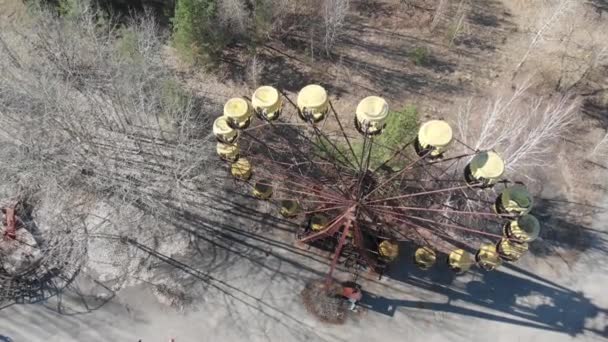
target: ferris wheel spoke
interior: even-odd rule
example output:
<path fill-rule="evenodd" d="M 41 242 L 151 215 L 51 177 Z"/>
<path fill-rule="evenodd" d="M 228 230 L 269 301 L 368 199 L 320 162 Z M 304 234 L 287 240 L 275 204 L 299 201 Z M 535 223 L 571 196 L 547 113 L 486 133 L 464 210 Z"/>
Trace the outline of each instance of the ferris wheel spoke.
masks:
<path fill-rule="evenodd" d="M 471 233 L 497 238 L 503 238 L 503 236 L 501 235 L 490 233 L 480 230 L 467 227 L 457 224 L 453 224 L 445 223 L 422 217 L 409 215 L 403 215 L 403 217 L 418 221 L 431 223 L 451 228 L 458 230 L 465 231 Z"/>
<path fill-rule="evenodd" d="M 316 181 L 308 177 L 304 176 L 301 172 L 300 166 L 307 165 L 315 165 L 319 166 L 324 164 L 314 161 L 294 162 L 295 163 L 280 162 L 264 157 L 253 156 L 249 156 L 251 159 L 260 161 L 260 164 L 269 164 L 267 165 L 263 165 L 268 167 L 278 165 L 283 167 L 278 167 L 268 171 L 269 173 L 282 175 L 286 178 L 296 177 L 304 181 L 313 183 L 317 183 Z M 292 172 L 296 170 L 300 172 L 300 174 L 293 175 Z"/>
<path fill-rule="evenodd" d="M 491 206 L 495 203 L 492 201 L 482 198 L 481 193 L 485 193 L 486 192 L 473 191 L 476 189 L 468 189 L 464 188 L 459 191 L 461 192 L 463 197 L 468 201 L 474 201 L 479 203 L 483 203 L 487 205 Z M 469 194 L 473 194 L 474 198 L 470 197 Z M 468 190 L 474 190 L 472 191 L 466 191 Z"/>
<path fill-rule="evenodd" d="M 321 194 L 325 197 L 337 201 L 342 201 L 345 199 L 336 193 L 330 193 L 319 190 L 320 183 L 314 180 L 304 176 L 291 174 L 287 174 L 283 176 L 282 181 L 286 182 L 295 186 L 298 186 L 304 190 L 308 193 L 312 192 L 316 193 Z M 289 180 L 293 177 L 300 179 L 303 183 L 299 183 L 293 180 Z M 276 173 L 268 173 L 272 177 L 276 177 Z M 329 189 L 333 189 L 331 186 Z"/>
<path fill-rule="evenodd" d="M 336 151 L 346 160 L 349 165 L 356 169 L 356 166 L 351 163 L 348 159 L 340 150 L 339 148 L 332 143 L 330 139 L 326 136 L 315 126 L 311 123 L 313 130 L 313 131 L 317 136 L 317 138 L 321 138 L 330 143 L 335 150 Z M 342 188 L 347 188 L 347 186 L 338 167 L 334 164 L 337 174 L 342 186 Z M 347 195 L 345 191 L 342 192 L 346 197 Z"/>
<path fill-rule="evenodd" d="M 340 129 L 340 131 L 346 142 L 353 157 L 356 161 L 356 154 L 352 145 L 347 135 L 334 107 L 332 102 L 330 101 L 329 100 L 329 105 L 332 112 Z"/>
<path fill-rule="evenodd" d="M 349 164 L 352 167 L 356 169 L 348 159 L 341 153 L 340 149 L 331 143 L 331 139 L 330 141 L 326 136 L 326 140 L 332 145 L 336 152 L 337 152 L 343 157 L 346 162 L 347 163 L 343 165 Z M 300 110 L 296 104 L 287 96 L 287 94 L 281 91 L 282 95 L 286 98 L 289 104 L 298 112 Z M 310 122 L 309 122 L 304 124 L 304 125 L 308 124 L 312 127 L 314 132 L 318 134 L 319 134 L 318 126 L 317 128 L 314 123 Z M 320 147 L 317 145 L 308 138 L 303 135 L 300 135 L 309 141 L 312 144 L 318 148 Z"/>
<path fill-rule="evenodd" d="M 373 141 L 373 138 L 368 136 L 369 135 L 364 135 L 363 147 L 362 148 L 360 162 L 361 167 L 358 174 L 358 181 L 356 185 L 357 192 L 355 196 L 359 201 L 362 194 L 362 189 L 363 181 L 366 177 L 367 173 L 367 170 L 371 154 L 371 149 Z M 367 154 L 365 153 L 368 149 Z"/>
<path fill-rule="evenodd" d="M 465 215 L 482 216 L 486 216 L 496 218 L 500 218 L 497 213 L 485 212 L 463 211 L 455 210 L 426 208 L 422 207 L 397 206 L 380 205 L 369 205 L 368 207 L 376 208 L 395 209 L 410 211 L 436 212 L 445 213 L 458 214 Z"/>
<path fill-rule="evenodd" d="M 449 221 L 457 225 L 464 226 L 461 222 L 458 222 L 455 218 L 447 216 L 444 214 L 439 214 L 439 216 L 440 216 L 448 221 Z M 503 222 L 505 221 L 503 220 L 499 220 Z M 504 237 L 500 235 L 498 235 L 501 237 Z"/>
<path fill-rule="evenodd" d="M 284 121 L 279 121 L 281 122 L 273 122 L 272 125 L 279 126 L 286 126 L 291 127 L 306 126 L 306 124 L 304 123 L 300 123 Z M 266 127 L 270 127 L 271 123 L 267 121 L 263 123 L 255 126 L 244 129 L 241 130 L 244 132 L 248 132 L 253 131 L 258 129 L 262 129 Z"/>
<path fill-rule="evenodd" d="M 447 158 L 441 158 L 431 162 L 429 162 L 425 164 L 426 166 L 431 165 L 437 165 L 446 162 L 455 160 L 459 160 L 464 158 L 473 156 L 477 153 L 465 153 L 459 155 Z"/>
<path fill-rule="evenodd" d="M 337 147 L 334 149 L 345 159 L 340 159 L 336 158 L 332 160 L 325 155 L 322 151 L 325 151 L 326 147 L 321 142 L 321 146 L 310 138 L 304 135 L 300 132 L 295 132 L 296 135 L 306 140 L 310 144 L 314 147 L 311 152 L 315 156 L 325 161 L 330 163 L 338 169 L 338 165 L 336 165 L 336 162 L 340 164 L 342 168 L 343 167 L 354 171 L 357 168 L 345 157 L 343 155 Z M 296 147 L 294 147 L 298 153 L 303 154 L 301 150 Z M 326 141 L 331 142 L 327 137 Z M 315 133 L 318 131 L 314 130 L 312 131 Z"/>
<path fill-rule="evenodd" d="M 461 159 L 459 158 L 460 159 L 455 159 L 443 170 L 442 171 L 438 176 L 437 174 L 437 178 L 441 177 L 449 172 Z"/>
<path fill-rule="evenodd" d="M 301 214 L 307 215 L 316 213 L 325 212 L 333 210 L 340 209 L 348 207 L 352 203 L 344 203 L 344 204 L 337 206 L 333 206 L 333 207 L 317 209 L 309 211 L 304 212 Z"/>
<path fill-rule="evenodd" d="M 338 153 L 343 160 L 352 168 L 356 170 L 357 166 L 352 163 L 348 158 L 334 142 L 333 143 L 331 138 L 330 137 L 320 130 L 313 124 L 315 123 L 310 123 L 310 125 L 314 133 L 319 141 L 325 141 L 330 144 L 334 151 Z"/>
<path fill-rule="evenodd" d="M 327 198 L 341 202 L 342 198 L 320 190 L 318 189 L 319 185 L 315 183 L 302 184 L 292 180 L 286 179 L 282 179 L 277 177 L 277 173 L 273 172 L 267 172 L 259 170 L 258 169 L 257 173 L 261 174 L 262 178 L 267 178 L 270 180 L 279 180 L 301 188 L 302 192 L 309 195 L 312 193 L 321 194 Z M 261 184 L 270 185 L 274 187 L 282 189 L 293 190 L 293 189 L 270 184 L 270 183 L 266 184 L 263 180 L 259 182 Z"/>
<path fill-rule="evenodd" d="M 305 199 L 301 198 L 288 197 L 274 198 L 273 196 L 273 201 L 279 202 L 284 201 L 298 201 L 310 203 L 317 203 L 321 205 L 329 205 L 338 204 L 339 202 L 322 201 L 318 200 Z"/>
<path fill-rule="evenodd" d="M 306 154 L 302 151 L 289 140 L 281 135 L 278 135 L 285 141 L 286 141 L 289 146 L 293 147 L 296 152 L 301 156 L 309 161 L 311 167 L 315 166 L 313 167 L 318 170 L 318 165 L 316 165 L 314 161 Z M 331 163 L 331 160 L 323 159 L 325 160 L 337 169 L 338 174 L 340 175 L 340 171 L 336 164 L 335 163 Z M 330 186 L 335 190 L 343 194 L 344 194 L 343 190 L 335 185 Z M 247 135 L 252 136 L 253 140 L 254 139 L 259 141 L 260 140 L 254 137 L 250 134 Z M 270 151 L 272 150 L 263 142 L 261 143 L 268 147 L 269 152 Z M 271 123 L 271 127 L 273 127 L 272 125 Z"/>
<path fill-rule="evenodd" d="M 310 161 L 312 166 L 312 160 L 309 156 L 308 154 L 304 153 L 301 149 L 297 147 L 292 140 L 286 137 L 285 137 L 281 134 L 276 133 L 278 132 L 278 130 L 277 126 L 273 123 L 269 121 L 269 125 L 273 130 L 273 132 L 277 134 L 274 135 L 279 138 L 287 144 L 292 150 L 290 150 L 291 152 L 296 151 L 298 155 Z M 256 140 L 259 140 L 250 134 L 247 135 L 249 136 Z"/>
<path fill-rule="evenodd" d="M 364 237 L 363 239 L 362 231 L 356 221 L 352 221 L 353 229 L 354 245 L 357 246 L 363 258 L 368 265 L 373 268 L 377 267 L 377 262 L 370 257 L 369 253 L 365 247 Z"/>
<path fill-rule="evenodd" d="M 427 237 L 424 236 L 418 229 L 428 230 L 432 230 L 431 228 L 418 225 L 408 220 L 402 218 L 394 217 L 392 219 L 396 221 L 404 224 L 412 231 L 421 239 L 428 245 L 432 245 Z M 395 227 L 394 225 L 389 228 L 394 232 L 409 240 L 411 238 L 405 234 L 402 230 Z M 441 232 L 444 234 L 446 233 Z M 444 235 L 447 236 L 449 235 Z"/>
<path fill-rule="evenodd" d="M 464 142 L 456 138 L 454 138 L 455 141 L 463 146 L 469 150 L 475 153 L 478 153 L 479 151 L 479 150 L 474 148 L 470 146 Z"/>
<path fill-rule="evenodd" d="M 274 153 L 277 149 L 270 146 L 269 145 L 269 144 L 262 140 L 256 137 L 252 134 L 245 132 L 243 133 L 252 139 L 252 140 L 265 148 L 268 153 L 268 158 L 269 158 L 274 162 L 275 162 Z"/>
<path fill-rule="evenodd" d="M 405 171 L 412 169 L 414 165 L 424 159 L 430 152 L 427 152 L 425 155 L 421 156 L 405 167 L 394 175 L 393 175 L 387 180 L 377 186 L 368 193 L 363 197 L 364 201 L 367 198 L 379 189 L 385 186 L 395 179 L 396 178 L 403 175 Z"/>
<path fill-rule="evenodd" d="M 400 148 L 394 151 L 392 155 L 380 165 L 373 170 L 373 174 L 387 165 L 396 158 L 398 157 L 396 156 L 402 155 L 404 150 L 412 144 L 415 140 L 411 140 L 404 145 Z M 382 148 L 382 145 L 378 145 L 381 146 Z"/>
<path fill-rule="evenodd" d="M 398 199 L 414 197 L 418 196 L 434 194 L 439 193 L 452 191 L 456 191 L 460 189 L 471 188 L 480 186 L 482 184 L 472 184 L 474 185 L 470 185 L 448 188 L 441 189 L 437 190 L 425 191 L 415 193 L 411 193 L 403 195 L 392 197 L 385 198 L 381 199 L 377 199 L 372 201 L 367 202 L 368 204 L 370 203 L 374 203 L 393 200 Z"/>
<path fill-rule="evenodd" d="M 300 242 L 311 242 L 323 237 L 331 236 L 339 230 L 347 215 L 349 211 L 349 208 L 341 214 L 332 220 L 330 224 L 324 229 L 318 232 L 312 234 L 301 239 L 300 238 Z"/>
<path fill-rule="evenodd" d="M 264 185 L 272 186 L 274 188 L 279 189 L 284 191 L 307 196 L 312 196 L 325 199 L 327 203 L 341 203 L 341 200 L 329 196 L 325 193 L 321 192 L 317 190 L 312 192 L 309 186 L 300 185 L 303 191 L 299 191 L 292 188 L 277 186 L 279 185 L 274 185 L 270 182 L 259 181 L 258 183 Z M 299 185 L 299 184 L 295 182 L 290 183 L 294 185 Z"/>
<path fill-rule="evenodd" d="M 330 163 L 326 162 L 310 161 L 296 162 L 292 163 L 282 162 L 274 160 L 272 160 L 273 163 L 289 167 L 290 168 L 297 168 L 301 166 L 314 164 L 315 165 L 330 165 Z M 254 160 L 267 161 L 269 161 L 263 157 L 253 156 L 249 156 L 247 157 Z"/>
<path fill-rule="evenodd" d="M 408 178 L 403 178 L 402 181 L 411 182 L 415 182 L 436 183 L 462 183 L 466 182 L 465 180 L 457 179 L 424 179 L 416 178 L 418 179 Z"/>

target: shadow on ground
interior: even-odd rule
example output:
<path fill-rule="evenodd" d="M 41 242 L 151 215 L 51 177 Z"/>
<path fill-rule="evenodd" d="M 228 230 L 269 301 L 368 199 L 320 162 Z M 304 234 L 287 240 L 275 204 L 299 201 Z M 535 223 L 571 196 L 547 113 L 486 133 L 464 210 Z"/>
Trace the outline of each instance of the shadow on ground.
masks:
<path fill-rule="evenodd" d="M 602 12 L 608 12 L 608 0 L 588 0 L 587 2 L 596 9 L 597 13 L 601 15 L 604 13 Z"/>
<path fill-rule="evenodd" d="M 241 303 L 281 324 L 289 324 L 289 329 L 299 329 L 313 335 L 315 329 L 266 298 L 257 296 L 223 278 L 221 272 L 237 263 L 248 261 L 252 266 L 248 272 L 269 272 L 274 280 L 288 278 L 294 285 L 324 277 L 329 261 L 325 256 L 304 251 L 291 243 L 300 223 L 279 218 L 271 204 L 252 200 L 246 184 L 215 179 L 215 184 L 223 184 L 210 190 L 207 182 L 182 192 L 184 200 L 178 205 L 166 194 L 159 194 L 137 203 L 145 211 L 154 213 L 155 217 L 190 234 L 193 245 L 188 250 L 169 255 L 153 248 L 144 242 L 117 236 L 108 237 L 132 246 L 148 254 L 157 261 L 156 265 L 189 276 L 184 281 L 192 281 L 220 291 L 223 295 Z M 511 264 L 507 264 L 493 272 L 471 272 L 472 280 L 465 283 L 457 280 L 442 261 L 429 272 L 417 270 L 411 261 L 414 248 L 406 246 L 398 261 L 387 270 L 386 276 L 401 283 L 414 292 L 430 293 L 427 299 L 419 298 L 409 299 L 385 297 L 382 293 L 366 292 L 362 304 L 371 311 L 391 316 L 398 310 L 417 310 L 421 312 L 446 313 L 526 327 L 563 333 L 574 336 L 587 332 L 607 336 L 606 326 L 593 328 L 586 325 L 588 321 L 608 314 L 608 309 L 599 307 L 583 294 L 564 287 Z M 569 206 L 578 204 L 546 199 L 540 201 L 538 208 L 540 215 L 550 215 L 568 230 L 579 229 L 595 234 L 605 234 L 586 227 L 577 227 L 574 219 L 566 215 L 574 211 Z M 56 309 L 62 315 L 74 315 L 90 312 L 103 306 L 115 294 L 101 284 L 90 284 L 86 286 L 101 286 L 108 295 L 102 298 L 83 295 L 80 288 L 72 286 L 63 294 L 80 297 L 85 304 L 83 309 Z M 606 245 L 570 244 L 571 235 L 544 235 L 544 240 L 552 240 L 562 248 L 587 250 Z M 370 280 L 374 289 L 395 284 Z M 223 170 L 219 162 L 211 162 L 214 169 Z M 201 262 L 197 255 L 204 255 L 207 262 Z"/>
<path fill-rule="evenodd" d="M 587 225 L 595 216 L 601 213 L 607 212 L 608 208 L 558 199 L 538 198 L 536 201 L 533 213 L 540 221 L 543 228 L 540 235 L 541 241 L 530 245 L 531 252 L 537 256 L 553 255 L 562 251 L 570 253 L 583 253 L 591 249 L 597 252 L 604 253 L 608 253 L 608 233 L 597 230 Z M 575 260 L 563 260 L 569 264 Z"/>
<path fill-rule="evenodd" d="M 372 311 L 392 317 L 397 310 L 426 310 L 438 313 L 448 313 L 521 326 L 564 333 L 573 336 L 587 332 L 595 333 L 608 338 L 608 325 L 601 329 L 590 328 L 585 325 L 589 320 L 608 313 L 606 309 L 600 308 L 582 293 L 573 291 L 512 265 L 507 265 L 500 269 L 490 272 L 479 271 L 474 274 L 473 279 L 465 283 L 462 287 L 453 285 L 454 275 L 445 267 L 438 266 L 431 271 L 423 271 L 412 268 L 404 269 L 405 274 L 398 276 L 401 281 L 417 288 L 441 295 L 445 299 L 436 301 L 422 300 L 406 300 L 390 298 L 364 291 L 362 306 Z M 456 328 L 459 320 L 456 318 L 452 320 Z"/>
<path fill-rule="evenodd" d="M 608 310 L 597 306 L 582 293 L 573 291 L 550 280 L 540 277 L 513 264 L 506 264 L 494 272 L 471 271 L 472 280 L 465 283 L 455 281 L 456 275 L 450 271 L 443 262 L 429 271 L 422 271 L 415 268 L 412 263 L 414 247 L 403 247 L 399 260 L 386 272 L 385 276 L 417 289 L 432 293 L 431 298 L 442 297 L 444 301 L 397 299 L 365 291 L 361 306 L 384 315 L 393 316 L 397 310 L 420 310 L 449 313 L 531 328 L 558 332 L 574 336 L 585 333 L 593 333 L 608 337 L 608 326 L 597 328 L 586 325 L 589 320 L 608 314 Z M 280 234 L 293 234 L 297 228 L 297 224 L 263 213 L 259 209 L 248 207 L 249 198 L 236 192 L 216 202 L 220 206 L 226 205 L 232 208 L 230 220 L 220 222 L 192 211 L 181 211 L 177 224 L 202 239 L 207 239 L 211 232 L 219 233 L 224 242 L 215 240 L 215 244 L 231 244 L 231 249 L 238 249 L 235 245 L 245 245 L 248 251 L 239 253 L 239 257 L 250 259 L 261 267 L 280 273 L 281 269 L 273 269 L 268 260 L 274 258 L 303 270 L 310 279 L 323 277 L 323 267 L 313 267 L 311 263 L 328 264 L 329 260 L 319 256 L 310 255 L 279 238 Z M 555 238 L 555 243 L 564 243 L 559 247 L 587 249 L 588 245 L 569 245 L 570 236 L 558 234 L 545 239 Z M 192 272 L 192 267 L 150 250 L 151 254 L 187 272 Z M 547 201 L 541 206 L 546 212 L 558 212 L 564 203 Z M 243 222 L 248 222 L 247 227 L 269 227 L 270 231 L 256 233 L 244 227 Z M 236 292 L 241 293 L 243 289 L 231 288 L 229 284 L 221 284 L 228 293 Z M 282 274 L 286 277 L 303 278 L 302 274 Z M 209 281 L 209 275 L 202 275 L 200 279 Z M 386 283 L 376 282 L 375 285 L 382 286 Z M 282 312 L 290 319 L 297 319 Z M 255 297 L 256 302 L 264 301 Z"/>

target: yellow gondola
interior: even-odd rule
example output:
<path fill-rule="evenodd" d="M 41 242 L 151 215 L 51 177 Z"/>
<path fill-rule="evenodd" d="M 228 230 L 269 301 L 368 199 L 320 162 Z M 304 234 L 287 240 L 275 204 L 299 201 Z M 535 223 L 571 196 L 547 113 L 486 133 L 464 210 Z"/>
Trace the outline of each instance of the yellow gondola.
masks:
<path fill-rule="evenodd" d="M 430 120 L 421 125 L 414 145 L 417 153 L 420 157 L 426 155 L 432 157 L 437 157 L 441 156 L 453 139 L 453 133 L 449 124 L 442 120 Z"/>
<path fill-rule="evenodd" d="M 359 132 L 363 134 L 371 135 L 380 134 L 385 125 L 385 122 L 389 112 L 388 103 L 383 98 L 376 96 L 369 96 L 360 101 L 356 109 L 355 125 Z"/>
<path fill-rule="evenodd" d="M 252 172 L 252 168 L 250 163 L 247 159 L 243 158 L 239 158 L 238 160 L 231 165 L 231 174 L 236 178 L 240 180 L 247 181 L 251 176 Z"/>
<path fill-rule="evenodd" d="M 252 108 L 249 102 L 242 98 L 230 98 L 225 104 L 223 109 L 224 115 L 227 119 L 232 128 L 237 129 L 245 129 L 250 125 L 252 113 Z"/>
<path fill-rule="evenodd" d="M 234 162 L 235 161 L 239 158 L 239 145 L 236 143 L 231 144 L 227 144 L 220 142 L 217 143 L 216 151 L 220 158 L 226 161 Z"/>
<path fill-rule="evenodd" d="M 448 267 L 452 270 L 458 273 L 463 273 L 469 270 L 471 266 L 475 263 L 471 254 L 462 249 L 458 249 L 451 252 L 448 256 Z"/>
<path fill-rule="evenodd" d="M 431 248 L 427 247 L 419 247 L 415 252 L 414 259 L 414 263 L 420 268 L 424 270 L 428 269 L 434 265 L 436 261 L 436 253 Z"/>
<path fill-rule="evenodd" d="M 329 220 L 328 219 L 325 215 L 320 214 L 316 214 L 311 217 L 310 222 L 310 228 L 314 231 L 320 231 L 326 228 Z"/>
<path fill-rule="evenodd" d="M 525 242 L 518 242 L 511 240 L 507 238 L 503 238 L 496 244 L 496 249 L 499 255 L 503 260 L 508 261 L 516 261 L 520 259 L 525 253 L 528 249 L 528 244 Z"/>
<path fill-rule="evenodd" d="M 464 173 L 465 179 L 468 185 L 478 184 L 484 187 L 490 186 L 496 183 L 504 173 L 505 169 L 505 165 L 503 160 L 496 152 L 490 151 L 484 151 L 475 155 L 473 158 L 465 168 Z"/>
<path fill-rule="evenodd" d="M 540 224 L 538 220 L 533 215 L 527 214 L 520 217 L 505 224 L 503 234 L 510 239 L 514 239 L 519 242 L 531 242 L 538 238 L 540 231 Z"/>
<path fill-rule="evenodd" d="M 255 183 L 253 187 L 253 195 L 257 198 L 264 200 L 266 200 L 270 198 L 271 197 L 273 192 L 273 188 L 270 180 L 264 179 L 266 180 L 261 180 Z"/>
<path fill-rule="evenodd" d="M 329 101 L 327 93 L 325 89 L 319 85 L 311 84 L 302 88 L 298 94 L 297 100 L 297 104 L 300 116 L 303 120 L 308 121 L 319 122 L 325 118 L 329 109 Z"/>
<path fill-rule="evenodd" d="M 293 217 L 297 215 L 299 210 L 299 203 L 295 200 L 282 200 L 280 203 L 280 214 L 286 218 Z"/>
<path fill-rule="evenodd" d="M 278 119 L 282 107 L 282 103 L 279 91 L 273 87 L 269 86 L 261 86 L 253 93 L 252 100 L 252 105 L 255 113 L 261 118 L 268 121 L 273 121 Z"/>
<path fill-rule="evenodd" d="M 229 124 L 228 119 L 224 116 L 220 116 L 214 121 L 213 126 L 213 131 L 214 135 L 218 141 L 226 144 L 230 144 L 234 143 L 238 136 L 238 131 L 232 128 Z"/>
<path fill-rule="evenodd" d="M 524 215 L 529 213 L 533 205 L 533 198 L 525 186 L 518 184 L 507 188 L 496 198 L 494 209 L 499 214 L 509 214 Z"/>
<path fill-rule="evenodd" d="M 380 243 L 378 247 L 378 251 L 380 255 L 381 256 L 389 261 L 392 261 L 396 259 L 399 253 L 399 246 L 396 242 L 388 241 L 390 240 L 385 240 Z"/>
<path fill-rule="evenodd" d="M 478 265 L 483 269 L 489 271 L 493 270 L 501 265 L 502 261 L 497 251 L 496 250 L 496 246 L 492 244 L 483 244 L 479 250 L 476 254 L 475 258 Z"/>

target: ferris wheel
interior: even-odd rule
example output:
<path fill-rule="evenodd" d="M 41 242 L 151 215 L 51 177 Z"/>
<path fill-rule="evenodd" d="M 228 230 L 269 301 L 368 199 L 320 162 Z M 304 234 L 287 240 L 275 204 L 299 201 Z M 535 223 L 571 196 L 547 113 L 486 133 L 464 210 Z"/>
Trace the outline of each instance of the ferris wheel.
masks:
<path fill-rule="evenodd" d="M 301 225 L 296 237 L 297 241 L 331 250 L 332 256 L 326 279 L 330 279 L 338 264 L 361 265 L 381 274 L 401 254 L 399 241 L 408 241 L 416 245 L 412 262 L 421 269 L 428 269 L 441 262 L 457 273 L 465 272 L 475 265 L 485 270 L 493 270 L 505 262 L 514 262 L 521 258 L 540 233 L 540 222 L 530 213 L 534 200 L 524 184 L 505 179 L 506 165 L 498 152 L 475 150 L 458 138 L 448 122 L 439 118 L 422 123 L 411 137 L 389 147 L 382 138 L 391 125 L 391 113 L 387 102 L 379 96 L 369 96 L 359 101 L 352 116 L 338 115 L 323 86 L 312 84 L 301 89 L 295 101 L 274 87 L 264 86 L 257 89 L 251 97 L 233 98 L 225 103 L 223 115 L 214 120 L 213 131 L 217 141 L 217 155 L 225 161 L 230 174 L 244 186 L 258 200 L 269 201 L 276 205 L 277 213 Z"/>
<path fill-rule="evenodd" d="M 79 272 L 85 260 L 86 248 L 86 243 L 80 234 L 76 234 L 74 227 L 61 225 L 53 226 L 50 232 L 47 227 L 40 227 L 33 217 L 32 209 L 28 203 L 22 200 L 2 208 L 1 212 L 0 237 L 0 305 L 15 303 L 36 303 L 54 296 L 58 294 L 72 282 Z"/>

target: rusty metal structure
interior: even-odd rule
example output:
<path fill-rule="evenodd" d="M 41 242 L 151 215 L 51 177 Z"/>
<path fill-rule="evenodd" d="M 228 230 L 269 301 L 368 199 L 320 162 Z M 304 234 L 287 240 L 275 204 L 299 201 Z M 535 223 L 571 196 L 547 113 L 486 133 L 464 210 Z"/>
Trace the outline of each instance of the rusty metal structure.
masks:
<path fill-rule="evenodd" d="M 84 255 L 85 251 L 84 243 L 75 237 L 70 227 L 57 228 L 50 232 L 43 232 L 31 216 L 31 209 L 24 202 L 17 202 L 2 209 L 0 249 L 0 307 L 14 303 L 35 303 L 60 293 L 75 277 L 85 259 Z"/>
<path fill-rule="evenodd" d="M 380 274 L 402 254 L 405 243 L 413 249 L 412 263 L 422 269 L 429 269 L 439 262 L 445 263 L 453 272 L 462 273 L 476 265 L 485 270 L 493 270 L 504 262 L 516 262 L 528 249 L 528 244 L 538 237 L 541 225 L 530 213 L 534 200 L 524 185 L 505 179 L 506 166 L 498 152 L 475 150 L 458 139 L 447 121 L 439 119 L 426 121 L 413 134 L 397 144 L 387 145 L 382 136 L 392 123 L 388 102 L 377 96 L 366 97 L 353 109 L 354 115 L 337 113 L 326 90 L 319 85 L 308 85 L 299 92 L 295 101 L 271 86 L 259 87 L 251 97 L 229 99 L 222 115 L 215 121 L 213 130 L 217 140 L 217 154 L 224 160 L 231 175 L 251 193 L 253 198 L 274 203 L 279 214 L 301 226 L 297 236 L 298 241 L 332 251 L 327 278 L 329 283 L 336 267 L 347 269 L 364 267 Z"/>

